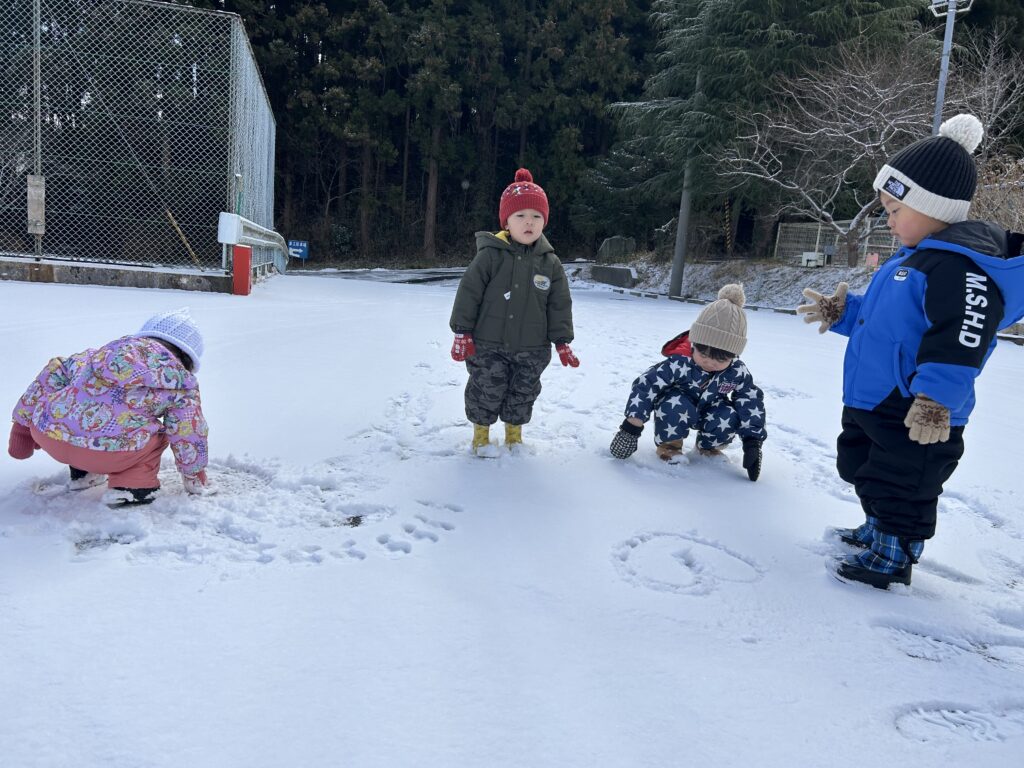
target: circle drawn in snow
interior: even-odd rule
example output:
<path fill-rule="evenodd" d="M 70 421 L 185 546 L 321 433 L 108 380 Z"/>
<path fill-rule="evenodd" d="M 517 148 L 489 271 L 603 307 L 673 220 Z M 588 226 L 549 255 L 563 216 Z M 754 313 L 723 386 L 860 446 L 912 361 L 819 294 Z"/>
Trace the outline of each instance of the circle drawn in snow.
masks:
<path fill-rule="evenodd" d="M 960 741 L 972 742 L 985 741 L 1003 741 L 1024 736 L 1024 707 L 995 708 L 990 710 L 977 710 L 942 705 L 929 707 L 916 707 L 901 714 L 895 720 L 896 729 L 907 739 L 926 743 Z"/>
<path fill-rule="evenodd" d="M 612 559 L 617 571 L 629 582 L 658 591 L 680 594 L 699 595 L 709 594 L 723 582 L 752 583 L 763 577 L 764 570 L 757 562 L 734 551 L 718 542 L 692 534 L 664 532 L 647 532 L 627 539 L 613 549 Z"/>

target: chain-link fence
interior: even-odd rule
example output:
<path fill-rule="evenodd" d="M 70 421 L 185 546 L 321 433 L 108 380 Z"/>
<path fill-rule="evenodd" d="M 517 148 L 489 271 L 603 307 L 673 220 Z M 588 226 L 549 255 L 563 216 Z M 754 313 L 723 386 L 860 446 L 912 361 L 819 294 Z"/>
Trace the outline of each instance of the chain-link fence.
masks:
<path fill-rule="evenodd" d="M 222 269 L 222 251 L 216 237 L 219 211 L 235 212 L 263 226 L 273 228 L 273 174 L 275 126 L 269 103 L 240 19 L 234 15 L 157 2 L 114 0 L 3 0 L 0 11 L 0 253 L 92 262 Z M 45 178 L 45 233 L 33 235 L 27 223 L 37 211 L 25 196 L 31 174 Z M 256 262 L 269 260 L 269 254 L 254 254 Z"/>
<path fill-rule="evenodd" d="M 774 254 L 775 258 L 798 265 L 806 264 L 809 258 L 813 264 L 812 254 L 817 254 L 820 262 L 838 264 L 841 260 L 845 264 L 840 235 L 831 227 L 817 222 L 784 222 L 779 224 Z M 862 265 L 867 262 L 871 256 L 876 265 L 883 262 L 899 249 L 899 241 L 885 228 L 885 218 L 875 218 L 866 223 L 871 227 L 870 236 L 859 245 L 859 260 Z M 848 228 L 850 221 L 837 222 L 842 228 Z"/>

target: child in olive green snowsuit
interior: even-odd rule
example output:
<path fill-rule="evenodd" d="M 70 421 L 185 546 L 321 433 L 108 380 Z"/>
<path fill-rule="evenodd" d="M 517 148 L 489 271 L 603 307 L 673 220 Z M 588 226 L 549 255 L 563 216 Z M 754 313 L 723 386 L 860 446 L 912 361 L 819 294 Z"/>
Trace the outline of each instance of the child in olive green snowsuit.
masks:
<path fill-rule="evenodd" d="M 484 456 L 490 448 L 489 427 L 499 419 L 505 423 L 505 443 L 508 447 L 521 443 L 521 425 L 530 421 L 534 404 L 541 390 L 540 376 L 552 359 L 550 345 L 554 343 L 563 366 L 578 367 L 579 361 L 568 344 L 573 340 L 572 301 L 562 264 L 542 232 L 550 215 L 546 193 L 533 182 L 530 172 L 521 168 L 500 198 L 499 219 L 504 231 L 494 234 L 479 231 L 476 235 L 477 254 L 459 284 L 449 325 L 456 335 L 451 352 L 454 361 L 465 361 L 470 376 L 465 392 L 466 417 L 474 424 L 473 451 Z"/>

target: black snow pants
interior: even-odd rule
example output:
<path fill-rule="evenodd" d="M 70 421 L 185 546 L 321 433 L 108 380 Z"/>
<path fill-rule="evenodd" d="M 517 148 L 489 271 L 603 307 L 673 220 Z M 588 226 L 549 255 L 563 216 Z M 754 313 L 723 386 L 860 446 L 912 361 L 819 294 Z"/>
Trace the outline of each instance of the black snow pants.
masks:
<path fill-rule="evenodd" d="M 842 431 L 837 440 L 837 467 L 841 477 L 853 485 L 866 513 L 877 518 L 881 532 L 914 539 L 930 539 L 935 533 L 937 502 L 946 480 L 952 475 L 964 450 L 963 427 L 952 427 L 948 442 L 923 445 L 911 440 L 903 423 L 913 399 L 900 396 L 899 390 L 895 391 L 872 411 L 845 407 L 842 414 Z"/>

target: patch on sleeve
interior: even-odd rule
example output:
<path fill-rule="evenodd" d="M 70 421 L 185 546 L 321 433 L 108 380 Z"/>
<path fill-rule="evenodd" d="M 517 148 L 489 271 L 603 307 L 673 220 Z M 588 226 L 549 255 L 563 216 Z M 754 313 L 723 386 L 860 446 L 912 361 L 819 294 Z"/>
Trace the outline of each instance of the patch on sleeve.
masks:
<path fill-rule="evenodd" d="M 883 186 L 883 190 L 896 199 L 902 201 L 910 190 L 905 183 L 894 177 L 890 176 Z"/>
<path fill-rule="evenodd" d="M 909 275 L 909 269 L 902 267 L 895 272 L 893 277 L 894 281 L 905 281 Z"/>
<path fill-rule="evenodd" d="M 533 278 L 533 283 L 537 289 L 544 291 L 549 290 L 551 283 L 550 279 L 544 275 L 536 274 Z"/>

